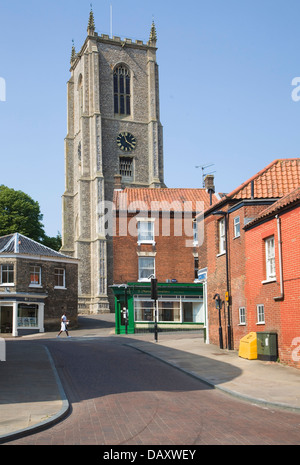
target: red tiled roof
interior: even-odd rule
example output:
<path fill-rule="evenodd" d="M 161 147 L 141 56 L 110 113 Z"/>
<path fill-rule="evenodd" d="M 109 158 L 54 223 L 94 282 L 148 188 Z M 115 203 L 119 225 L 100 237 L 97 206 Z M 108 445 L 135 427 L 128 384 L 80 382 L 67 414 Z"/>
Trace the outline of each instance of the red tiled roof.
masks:
<path fill-rule="evenodd" d="M 191 206 L 193 211 L 198 211 L 199 207 L 197 209 L 197 202 L 204 201 L 204 209 L 208 208 L 210 204 L 210 195 L 205 189 L 173 188 L 126 188 L 123 190 L 114 190 L 114 208 L 117 210 L 121 208 L 132 209 L 133 211 L 140 210 L 164 210 L 164 206 L 168 212 L 170 210 L 179 211 L 184 211 L 184 207 L 190 210 Z M 214 194 L 212 197 L 212 202 L 216 203 L 217 199 Z M 175 210 L 177 206 L 179 210 Z"/>
<path fill-rule="evenodd" d="M 288 207 L 293 204 L 295 204 L 300 201 L 300 186 L 299 186 L 291 192 L 280 199 L 265 209 L 254 219 L 245 226 L 245 228 L 249 227 L 249 226 L 254 224 L 262 219 L 275 214 L 286 207 Z"/>
<path fill-rule="evenodd" d="M 247 181 L 231 192 L 228 196 L 235 199 L 251 198 L 251 182 L 254 181 L 254 198 L 276 198 L 284 196 L 300 185 L 300 158 L 294 158 L 292 159 L 279 159 L 274 161 Z"/>
<path fill-rule="evenodd" d="M 254 199 L 275 199 L 283 197 L 299 186 L 300 186 L 300 158 L 288 158 L 286 159 L 279 159 L 275 160 L 245 182 L 229 193 L 222 197 L 217 206 L 224 204 L 229 199 L 237 200 L 251 199 L 252 187 L 252 182 L 254 189 Z"/>

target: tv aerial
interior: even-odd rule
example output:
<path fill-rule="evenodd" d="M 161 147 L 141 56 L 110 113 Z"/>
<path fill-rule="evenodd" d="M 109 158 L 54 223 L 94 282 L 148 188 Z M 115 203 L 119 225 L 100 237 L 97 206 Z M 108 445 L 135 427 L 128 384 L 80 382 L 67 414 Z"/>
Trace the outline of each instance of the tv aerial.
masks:
<path fill-rule="evenodd" d="M 194 167 L 197 168 L 201 168 L 202 172 L 202 183 L 203 187 L 205 187 L 205 183 L 204 180 L 206 175 L 209 174 L 215 173 L 217 171 L 210 171 L 209 173 L 205 172 L 205 169 L 209 167 L 214 166 L 213 162 L 212 164 L 198 165 Z"/>

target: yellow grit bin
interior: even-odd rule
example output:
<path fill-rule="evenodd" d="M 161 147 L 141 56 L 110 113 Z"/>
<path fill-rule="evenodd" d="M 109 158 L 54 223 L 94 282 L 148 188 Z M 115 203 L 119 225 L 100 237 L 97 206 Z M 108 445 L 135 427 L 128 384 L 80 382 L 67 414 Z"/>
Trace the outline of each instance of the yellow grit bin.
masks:
<path fill-rule="evenodd" d="M 250 360 L 253 359 L 257 359 L 257 336 L 256 332 L 250 332 L 249 334 L 245 336 L 240 340 L 239 351 L 239 356 Z"/>

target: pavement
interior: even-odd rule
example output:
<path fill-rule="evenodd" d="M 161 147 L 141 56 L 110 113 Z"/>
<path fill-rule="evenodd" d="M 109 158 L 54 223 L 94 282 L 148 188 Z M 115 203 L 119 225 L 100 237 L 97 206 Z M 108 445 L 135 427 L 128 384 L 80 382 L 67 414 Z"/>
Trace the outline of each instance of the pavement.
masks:
<path fill-rule="evenodd" d="M 108 337 L 118 343 L 128 345 L 134 349 L 141 351 L 190 375 L 213 387 L 242 400 L 271 409 L 287 409 L 300 414 L 300 370 L 275 362 L 245 359 L 238 356 L 238 351 L 222 349 L 215 345 L 205 343 L 200 332 L 190 332 L 158 333 L 158 341 L 156 342 L 153 334 L 115 335 L 113 315 L 81 316 L 80 328 L 70 331 L 71 338 L 66 338 L 64 334 L 59 338 L 65 343 L 89 338 Z M 56 339 L 56 333 L 44 333 L 7 339 L 5 361 L 0 362 L 0 443 L 4 443 L 46 428 L 60 421 L 68 414 L 70 406 L 49 350 L 43 342 Z M 27 341 L 21 345 L 19 341 Z M 37 339 L 41 344 L 35 344 Z"/>

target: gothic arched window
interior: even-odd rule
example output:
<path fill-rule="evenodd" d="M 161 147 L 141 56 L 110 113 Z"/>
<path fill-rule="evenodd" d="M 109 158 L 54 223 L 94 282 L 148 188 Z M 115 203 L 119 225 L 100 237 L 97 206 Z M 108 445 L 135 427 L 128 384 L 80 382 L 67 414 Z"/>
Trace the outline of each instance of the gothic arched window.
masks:
<path fill-rule="evenodd" d="M 130 74 L 128 69 L 123 65 L 119 65 L 114 71 L 113 79 L 114 93 L 114 113 L 121 115 L 130 115 L 131 110 L 130 109 Z"/>
<path fill-rule="evenodd" d="M 78 81 L 78 93 L 79 114 L 81 116 L 83 112 L 83 88 L 82 75 L 80 74 Z"/>

